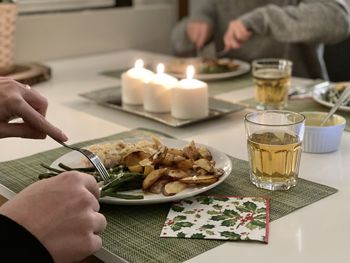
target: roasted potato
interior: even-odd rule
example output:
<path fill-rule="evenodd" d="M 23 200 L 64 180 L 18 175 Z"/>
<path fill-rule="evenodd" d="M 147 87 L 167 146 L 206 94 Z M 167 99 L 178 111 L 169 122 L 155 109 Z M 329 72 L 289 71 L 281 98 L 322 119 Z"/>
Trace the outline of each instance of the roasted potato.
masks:
<path fill-rule="evenodd" d="M 156 194 L 158 194 L 162 193 L 162 190 L 165 185 L 169 182 L 169 179 L 165 178 L 166 179 L 161 179 L 157 181 L 149 188 L 149 192 Z"/>
<path fill-rule="evenodd" d="M 210 184 L 215 183 L 218 179 L 217 177 L 213 176 L 190 176 L 192 177 L 187 177 L 179 179 L 179 181 L 184 183 L 187 184 Z"/>
<path fill-rule="evenodd" d="M 179 181 L 174 181 L 166 184 L 165 185 L 162 190 L 162 192 L 165 196 L 169 196 L 174 195 L 182 191 L 188 187 L 188 185 Z"/>
<path fill-rule="evenodd" d="M 154 170 L 148 174 L 144 180 L 142 185 L 142 189 L 145 190 L 149 189 L 154 183 L 164 175 L 167 170 L 167 168 L 163 168 L 155 170 Z"/>

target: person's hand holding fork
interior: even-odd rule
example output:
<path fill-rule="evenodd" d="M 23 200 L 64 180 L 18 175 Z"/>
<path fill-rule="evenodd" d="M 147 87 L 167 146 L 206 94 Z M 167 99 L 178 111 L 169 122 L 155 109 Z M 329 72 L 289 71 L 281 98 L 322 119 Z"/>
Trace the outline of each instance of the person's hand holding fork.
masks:
<path fill-rule="evenodd" d="M 37 262 L 77 262 L 92 254 L 101 248 L 102 240 L 99 235 L 106 226 L 106 219 L 99 211 L 100 206 L 98 201 L 100 194 L 98 184 L 92 175 L 69 171 L 48 179 L 36 182 L 30 185 L 0 207 L 0 228 L 6 228 L 17 229 L 17 235 L 5 236 L 7 245 L 0 250 L 4 257 L 12 257 L 14 262 L 21 262 L 25 260 Z M 45 117 L 48 105 L 47 99 L 28 86 L 7 78 L 0 77 L 0 138 L 11 137 L 17 137 L 39 139 L 44 139 L 47 135 L 58 141 L 67 141 L 67 137 L 62 131 L 50 123 Z M 17 118 L 21 118 L 24 122 L 10 122 Z M 48 255 L 44 260 L 43 255 Z"/>

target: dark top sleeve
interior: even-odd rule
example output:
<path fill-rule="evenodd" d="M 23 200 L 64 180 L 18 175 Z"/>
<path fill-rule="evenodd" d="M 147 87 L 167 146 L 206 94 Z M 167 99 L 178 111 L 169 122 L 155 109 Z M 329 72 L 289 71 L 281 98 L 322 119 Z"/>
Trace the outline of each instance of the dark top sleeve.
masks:
<path fill-rule="evenodd" d="M 4 215 L 0 215 L 0 255 L 1 259 L 11 260 L 7 262 L 19 262 L 54 263 L 53 259 L 45 247 L 41 244 L 39 240 L 23 227 L 14 221 Z"/>

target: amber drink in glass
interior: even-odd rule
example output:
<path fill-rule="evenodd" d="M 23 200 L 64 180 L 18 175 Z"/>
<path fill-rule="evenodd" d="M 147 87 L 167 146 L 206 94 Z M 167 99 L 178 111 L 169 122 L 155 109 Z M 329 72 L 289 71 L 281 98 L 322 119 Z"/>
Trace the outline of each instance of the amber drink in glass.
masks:
<path fill-rule="evenodd" d="M 304 123 L 305 117 L 301 114 L 289 111 L 273 110 L 268 110 L 249 113 L 245 116 L 245 124 L 247 135 L 247 145 L 250 169 L 250 178 L 252 183 L 258 187 L 271 190 L 286 190 L 296 185 L 299 171 L 299 167 L 302 149 L 301 145 L 302 143 L 304 131 Z"/>
<path fill-rule="evenodd" d="M 259 59 L 252 62 L 252 73 L 255 86 L 255 95 L 257 104 L 256 108 L 260 110 L 277 109 L 282 109 L 286 107 L 288 100 L 288 94 L 290 86 L 292 69 L 292 62 L 288 60 L 282 59 Z"/>

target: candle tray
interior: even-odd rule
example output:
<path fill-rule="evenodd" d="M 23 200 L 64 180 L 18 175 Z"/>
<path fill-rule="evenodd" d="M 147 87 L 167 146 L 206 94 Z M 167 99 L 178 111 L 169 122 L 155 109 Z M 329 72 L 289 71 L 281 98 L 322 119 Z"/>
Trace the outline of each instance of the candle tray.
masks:
<path fill-rule="evenodd" d="M 170 113 L 155 113 L 149 112 L 144 110 L 142 105 L 133 105 L 123 104 L 121 98 L 121 91 L 120 87 L 111 87 L 80 94 L 80 96 L 104 106 L 126 112 L 134 114 L 140 116 L 174 127 L 179 127 L 188 125 L 204 121 L 226 115 L 243 109 L 245 107 L 242 105 L 236 104 L 229 102 L 210 97 L 209 98 L 209 115 L 205 117 L 196 119 L 189 119 L 185 120 L 179 119 L 174 118 Z"/>

